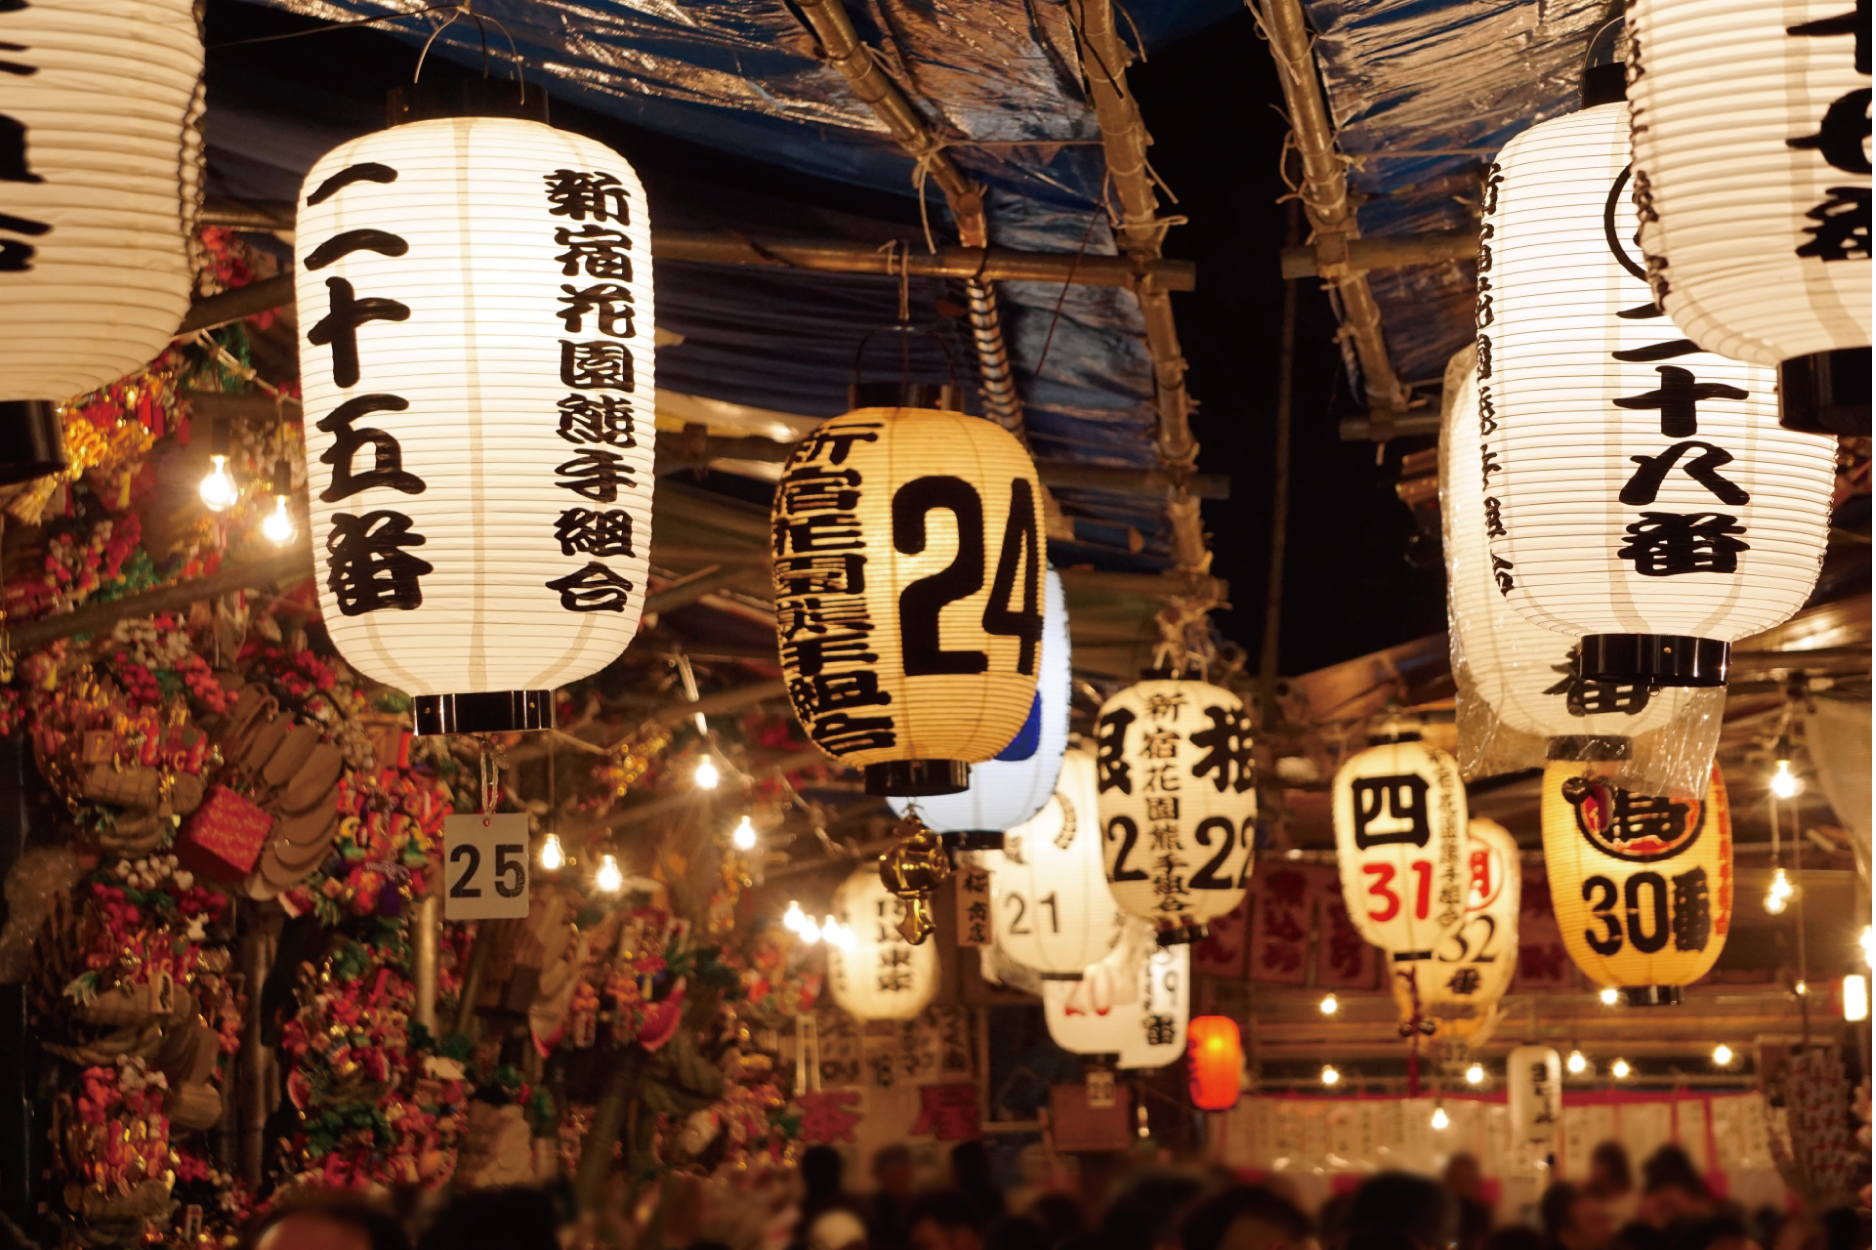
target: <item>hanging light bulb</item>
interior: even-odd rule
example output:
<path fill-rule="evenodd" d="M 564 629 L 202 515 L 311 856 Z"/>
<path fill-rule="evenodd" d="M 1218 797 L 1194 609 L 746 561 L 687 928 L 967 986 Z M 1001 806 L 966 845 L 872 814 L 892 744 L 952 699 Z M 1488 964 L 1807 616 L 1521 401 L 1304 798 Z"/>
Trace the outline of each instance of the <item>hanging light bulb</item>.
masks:
<path fill-rule="evenodd" d="M 1436 1106 L 1432 1114 L 1430 1122 L 1433 1129 L 1437 1131 L 1442 1131 L 1448 1128 L 1450 1124 L 1450 1120 L 1442 1104 Z"/>
<path fill-rule="evenodd" d="M 821 930 L 821 938 L 830 945 L 844 952 L 852 952 L 856 946 L 855 935 L 850 928 L 838 922 L 830 915 L 825 917 Z"/>
<path fill-rule="evenodd" d="M 1806 981 L 1800 980 L 1794 986 L 1794 992 L 1797 996 L 1802 997 L 1806 996 L 1808 992 L 1808 985 Z"/>
<path fill-rule="evenodd" d="M 1868 981 L 1860 974 L 1851 974 L 1844 977 L 1842 987 L 1843 1016 L 1847 1022 L 1858 1023 L 1868 1019 L 1870 1006 Z"/>
<path fill-rule="evenodd" d="M 1876 961 L 1872 959 L 1876 954 L 1876 935 L 1872 931 L 1872 926 L 1866 925 L 1858 939 L 1866 966 L 1876 966 Z"/>
<path fill-rule="evenodd" d="M 1588 1069 L 1588 1062 L 1579 1049 L 1572 1049 L 1565 1062 L 1566 1069 L 1572 1075 L 1581 1075 Z"/>
<path fill-rule="evenodd" d="M 1620 1000 L 1620 993 L 1615 987 L 1604 987 L 1599 994 L 1599 999 L 1604 1006 L 1615 1006 Z"/>
<path fill-rule="evenodd" d="M 1486 1071 L 1480 1063 L 1473 1063 L 1465 1070 L 1465 1078 L 1468 1084 L 1478 1086 L 1486 1080 Z"/>
<path fill-rule="evenodd" d="M 1318 1007 L 1323 1015 L 1328 1016 L 1336 1014 L 1339 1009 L 1339 1002 L 1335 994 L 1331 993 L 1324 996 Z"/>
<path fill-rule="evenodd" d="M 623 875 L 615 857 L 610 854 L 604 854 L 595 879 L 597 887 L 604 893 L 615 894 L 622 889 L 624 882 Z"/>
<path fill-rule="evenodd" d="M 715 790 L 720 783 L 720 773 L 714 759 L 707 754 L 698 764 L 693 774 L 693 781 L 698 788 L 705 790 Z"/>
<path fill-rule="evenodd" d="M 1631 1067 L 1625 1059 L 1618 1058 L 1611 1063 L 1610 1071 L 1612 1076 L 1618 1080 L 1626 1079 L 1631 1074 Z"/>
<path fill-rule="evenodd" d="M 201 481 L 199 492 L 203 504 L 212 512 L 218 513 L 224 511 L 235 503 L 238 497 L 238 489 L 227 469 L 227 456 L 220 454 L 211 455 L 211 470 Z"/>
<path fill-rule="evenodd" d="M 1716 1046 L 1712 1053 L 1712 1062 L 1719 1067 L 1728 1067 L 1734 1059 L 1734 1053 L 1728 1045 L 1723 1043 Z"/>
<path fill-rule="evenodd" d="M 731 840 L 733 847 L 738 850 L 747 852 L 755 849 L 758 841 L 757 835 L 749 815 L 744 815 L 732 833 Z"/>
<path fill-rule="evenodd" d="M 792 932 L 802 936 L 804 926 L 813 929 L 812 925 L 796 900 L 791 900 L 782 919 L 783 926 Z M 818 939 L 818 930 L 815 935 Z"/>
<path fill-rule="evenodd" d="M 566 864 L 564 850 L 557 834 L 551 832 L 545 835 L 539 855 L 540 866 L 545 871 L 552 872 L 560 870 Z"/>
<path fill-rule="evenodd" d="M 1136 1104 L 1136 1129 L 1137 1137 L 1144 1140 L 1150 1136 L 1147 1109 L 1144 1100 Z"/>
<path fill-rule="evenodd" d="M 1764 908 L 1769 914 L 1778 915 L 1783 913 L 1795 891 L 1783 867 L 1775 869 L 1774 876 L 1764 899 Z"/>
<path fill-rule="evenodd" d="M 1325 1086 L 1334 1086 L 1339 1083 L 1341 1076 L 1338 1070 L 1332 1065 L 1323 1065 L 1320 1075 L 1321 1083 Z"/>
<path fill-rule="evenodd" d="M 1803 780 L 1792 771 L 1792 761 L 1787 758 L 1781 758 L 1776 761 L 1775 770 L 1770 780 L 1770 789 L 1775 796 L 1781 799 L 1790 799 L 1796 797 L 1803 789 Z"/>
<path fill-rule="evenodd" d="M 283 458 L 276 461 L 272 481 L 277 507 L 262 523 L 262 534 L 276 546 L 285 546 L 293 542 L 299 532 L 290 510 L 291 470 L 290 462 Z"/>

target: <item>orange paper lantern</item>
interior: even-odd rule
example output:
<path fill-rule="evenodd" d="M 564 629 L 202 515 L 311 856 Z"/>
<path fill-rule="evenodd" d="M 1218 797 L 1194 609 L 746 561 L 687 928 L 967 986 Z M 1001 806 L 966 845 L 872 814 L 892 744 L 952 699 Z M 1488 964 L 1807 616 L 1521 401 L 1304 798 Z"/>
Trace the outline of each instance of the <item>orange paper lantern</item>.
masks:
<path fill-rule="evenodd" d="M 1188 1052 L 1190 1095 L 1194 1106 L 1202 1110 L 1219 1111 L 1230 1109 L 1239 1099 L 1243 1058 L 1242 1042 L 1238 1025 L 1228 1017 L 1213 1015 L 1192 1019 L 1188 1026 Z"/>

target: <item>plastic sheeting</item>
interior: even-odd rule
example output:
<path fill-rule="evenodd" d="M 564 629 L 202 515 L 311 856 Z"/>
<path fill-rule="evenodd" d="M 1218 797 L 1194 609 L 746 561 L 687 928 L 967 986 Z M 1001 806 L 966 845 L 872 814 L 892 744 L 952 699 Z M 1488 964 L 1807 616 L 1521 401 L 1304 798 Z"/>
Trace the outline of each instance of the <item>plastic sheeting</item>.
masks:
<path fill-rule="evenodd" d="M 1462 228 L 1477 223 L 1479 172 L 1508 140 L 1529 126 L 1577 108 L 1584 55 L 1591 33 L 1612 14 L 1607 0 L 1304 0 L 1312 24 L 1321 34 L 1315 45 L 1341 147 L 1353 159 L 1350 186 L 1366 200 L 1357 211 L 1363 235 L 1380 236 Z M 1474 335 L 1475 267 L 1468 261 L 1375 272 L 1370 276 L 1395 370 L 1409 382 L 1437 383 L 1448 357 Z"/>

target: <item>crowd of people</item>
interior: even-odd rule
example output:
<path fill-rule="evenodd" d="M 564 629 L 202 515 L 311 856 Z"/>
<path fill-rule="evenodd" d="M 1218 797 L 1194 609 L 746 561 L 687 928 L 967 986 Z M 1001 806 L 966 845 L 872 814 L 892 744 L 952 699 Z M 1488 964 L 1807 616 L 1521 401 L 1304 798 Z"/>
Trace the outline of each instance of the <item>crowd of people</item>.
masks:
<path fill-rule="evenodd" d="M 1308 1213 L 1289 1177 L 1276 1173 L 1253 1185 L 1221 1169 L 1141 1165 L 1113 1179 L 1105 1202 L 1089 1204 L 1061 1190 L 1021 1191 L 1017 1203 L 997 1184 L 986 1146 L 977 1140 L 953 1148 L 943 1188 L 917 1189 L 913 1155 L 905 1145 L 886 1146 L 871 1161 L 873 1189 L 862 1195 L 848 1189 L 841 1154 L 825 1146 L 805 1150 L 797 1174 L 773 1190 L 772 1214 L 735 1241 L 684 1233 L 685 1220 L 663 1209 L 647 1223 L 601 1235 L 568 1222 L 567 1204 L 545 1189 L 516 1188 L 470 1191 L 425 1214 L 413 1239 L 410 1219 L 354 1195 L 308 1194 L 273 1207 L 249 1232 L 243 1250 L 558 1250 L 602 1241 L 632 1250 L 1871 1250 L 1870 1211 L 1848 1207 L 1818 1215 L 1768 1206 L 1749 1212 L 1713 1193 L 1683 1149 L 1664 1145 L 1633 1174 L 1626 1151 L 1614 1141 L 1597 1147 L 1586 1179 L 1551 1183 L 1533 1211 L 1500 1212 L 1477 1160 L 1463 1153 L 1450 1158 L 1440 1180 L 1405 1172 L 1379 1172 Z"/>

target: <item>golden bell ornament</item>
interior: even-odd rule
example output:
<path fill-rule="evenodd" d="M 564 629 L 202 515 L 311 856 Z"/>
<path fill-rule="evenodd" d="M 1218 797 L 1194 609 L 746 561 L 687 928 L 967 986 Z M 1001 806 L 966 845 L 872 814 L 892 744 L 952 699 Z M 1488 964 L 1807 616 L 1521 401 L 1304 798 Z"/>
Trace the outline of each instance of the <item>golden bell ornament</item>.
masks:
<path fill-rule="evenodd" d="M 935 930 L 931 901 L 931 894 L 951 876 L 952 866 L 947 852 L 936 835 L 913 814 L 909 813 L 894 829 L 902 838 L 880 859 L 880 878 L 885 887 L 905 904 L 904 916 L 897 927 L 902 936 L 912 945 L 921 945 Z"/>

